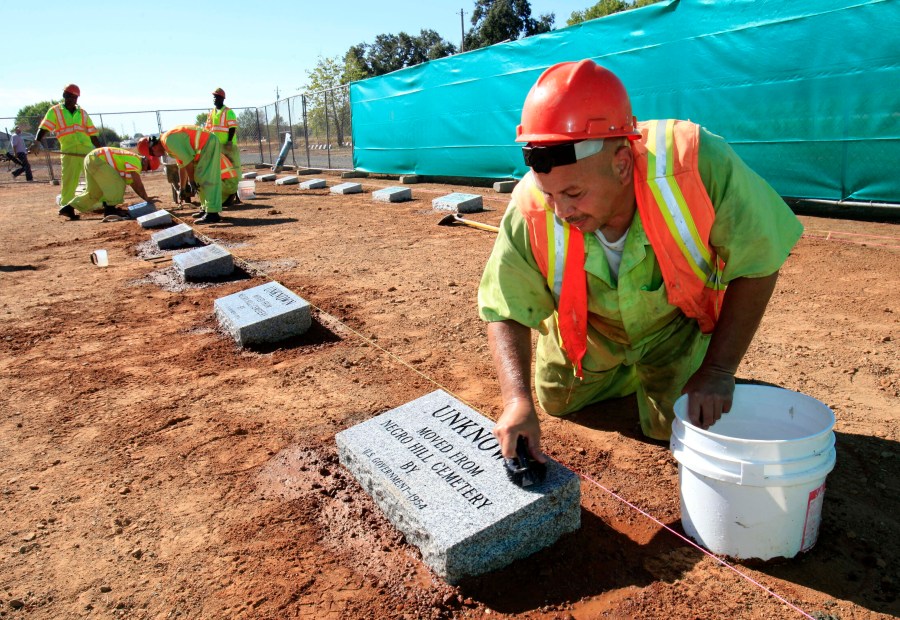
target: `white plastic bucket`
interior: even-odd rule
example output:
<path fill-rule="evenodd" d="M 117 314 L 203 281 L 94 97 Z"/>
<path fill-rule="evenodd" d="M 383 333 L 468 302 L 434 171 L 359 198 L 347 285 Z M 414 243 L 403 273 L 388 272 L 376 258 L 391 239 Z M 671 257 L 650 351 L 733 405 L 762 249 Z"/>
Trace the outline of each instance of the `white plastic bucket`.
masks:
<path fill-rule="evenodd" d="M 834 414 L 824 403 L 803 394 L 769 386 L 737 385 L 732 410 L 706 431 L 687 421 L 687 396 L 680 397 L 674 405 L 675 415 L 670 446 L 679 465 L 682 525 L 687 535 L 712 552 L 741 559 L 790 558 L 813 547 L 818 535 L 826 478 L 835 465 Z"/>
<path fill-rule="evenodd" d="M 255 179 L 250 179 L 248 180 L 239 181 L 237 190 L 238 196 L 241 200 L 256 199 L 255 190 Z"/>

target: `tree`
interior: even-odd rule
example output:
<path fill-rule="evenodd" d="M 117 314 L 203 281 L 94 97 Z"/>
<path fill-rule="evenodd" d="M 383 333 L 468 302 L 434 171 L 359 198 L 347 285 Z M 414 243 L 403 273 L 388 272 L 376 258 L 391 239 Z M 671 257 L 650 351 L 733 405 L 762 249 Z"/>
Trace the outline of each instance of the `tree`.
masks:
<path fill-rule="evenodd" d="M 37 132 L 38 126 L 43 119 L 47 111 L 51 107 L 57 103 L 56 101 L 44 101 L 32 104 L 21 108 L 16 115 L 15 124 L 24 130 L 33 134 Z"/>
<path fill-rule="evenodd" d="M 237 118 L 238 124 L 237 137 L 239 141 L 252 140 L 259 138 L 258 116 L 257 118 L 258 111 L 254 108 L 247 108 L 240 113 Z"/>
<path fill-rule="evenodd" d="M 196 125 L 202 127 L 205 125 L 209 115 L 207 112 L 203 112 L 196 115 Z"/>
<path fill-rule="evenodd" d="M 102 126 L 98 128 L 99 133 L 98 138 L 101 144 L 105 146 L 118 146 L 122 139 L 115 131 L 107 127 Z"/>
<path fill-rule="evenodd" d="M 417 37 L 403 32 L 396 34 L 382 34 L 377 36 L 373 44 L 361 43 L 350 48 L 344 58 L 344 78 L 345 83 L 355 80 L 382 75 L 404 68 L 447 56 L 456 53 L 456 47 L 451 43 L 441 38 L 437 32 L 424 28 Z"/>
<path fill-rule="evenodd" d="M 531 18 L 531 3 L 527 0 L 476 0 L 471 22 L 473 27 L 465 36 L 465 50 L 473 50 L 509 40 L 516 40 L 522 37 L 548 32 L 552 29 L 555 17 L 553 13 L 543 15 L 538 19 Z"/>
<path fill-rule="evenodd" d="M 568 26 L 573 25 L 612 14 L 656 3 L 661 0 L 635 0 L 630 3 L 623 0 L 602 0 L 593 6 L 583 11 L 574 11 L 566 22 Z"/>
<path fill-rule="evenodd" d="M 345 65 L 338 56 L 327 58 L 320 56 L 316 66 L 307 72 L 309 81 L 306 87 L 307 115 L 307 126 L 312 131 L 324 130 L 330 133 L 334 129 L 333 135 L 338 144 L 343 144 L 346 130 L 350 123 L 349 87 L 346 86 L 345 75 Z"/>

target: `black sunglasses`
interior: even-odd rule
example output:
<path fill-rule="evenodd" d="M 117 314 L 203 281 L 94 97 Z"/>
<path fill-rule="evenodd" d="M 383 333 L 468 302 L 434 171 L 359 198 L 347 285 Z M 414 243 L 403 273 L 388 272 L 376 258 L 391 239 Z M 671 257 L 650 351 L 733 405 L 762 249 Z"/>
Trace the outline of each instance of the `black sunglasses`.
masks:
<path fill-rule="evenodd" d="M 526 146 L 522 148 L 525 163 L 537 173 L 549 173 L 553 167 L 567 165 L 576 163 L 577 159 L 575 148 L 575 143 L 565 143 L 562 144 L 546 146 Z"/>

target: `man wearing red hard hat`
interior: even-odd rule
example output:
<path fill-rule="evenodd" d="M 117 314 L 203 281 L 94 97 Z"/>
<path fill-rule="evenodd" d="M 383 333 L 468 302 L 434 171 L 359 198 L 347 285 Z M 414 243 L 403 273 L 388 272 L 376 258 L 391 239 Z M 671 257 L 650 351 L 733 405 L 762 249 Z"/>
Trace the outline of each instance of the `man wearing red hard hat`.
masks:
<path fill-rule="evenodd" d="M 40 125 L 31 148 L 33 152 L 40 149 L 40 142 L 46 133 L 53 132 L 60 144 L 61 160 L 61 181 L 60 204 L 67 205 L 74 197 L 84 164 L 83 157 L 93 149 L 102 146 L 98 138 L 99 132 L 95 127 L 87 112 L 77 105 L 77 101 L 80 96 L 80 88 L 74 84 L 68 84 L 63 91 L 63 102 L 52 106 L 47 112 Z"/>
<path fill-rule="evenodd" d="M 778 194 L 737 156 L 722 138 L 691 122 L 670 119 L 635 122 L 626 88 L 615 74 L 589 60 L 556 64 L 543 72 L 526 97 L 517 134 L 529 171 L 516 186 L 481 282 L 478 298 L 499 380 L 504 409 L 494 429 L 504 457 L 514 458 L 518 440 L 524 438 L 533 457 L 542 462 L 540 427 L 531 388 L 531 329 L 539 330 L 534 377 L 537 401 L 548 415 L 563 416 L 593 403 L 636 393 L 642 433 L 657 440 L 670 437 L 674 400 L 687 393 L 689 421 L 706 429 L 731 408 L 735 373 L 755 333 L 773 291 L 780 268 L 802 232 L 802 226 Z"/>
<path fill-rule="evenodd" d="M 237 187 L 239 180 L 241 168 L 241 162 L 236 133 L 238 128 L 238 121 L 233 110 L 224 105 L 226 94 L 222 88 L 218 88 L 212 91 L 214 105 L 207 117 L 205 128 L 215 134 L 221 144 L 221 151 L 228 159 L 238 173 L 237 177 L 223 181 L 222 193 L 224 198 L 222 206 L 230 206 L 241 203 L 237 193 Z"/>
<path fill-rule="evenodd" d="M 153 202 L 153 198 L 148 195 L 143 185 L 140 173 L 159 168 L 159 159 L 138 155 L 129 150 L 115 147 L 103 147 L 90 151 L 84 158 L 84 169 L 86 181 L 86 189 L 60 208 L 60 214 L 72 220 L 79 219 L 79 214 L 97 210 L 102 206 L 104 221 L 112 221 L 128 215 L 118 210 L 116 206 L 123 202 L 125 187 L 130 186 L 139 197 L 148 202 Z"/>

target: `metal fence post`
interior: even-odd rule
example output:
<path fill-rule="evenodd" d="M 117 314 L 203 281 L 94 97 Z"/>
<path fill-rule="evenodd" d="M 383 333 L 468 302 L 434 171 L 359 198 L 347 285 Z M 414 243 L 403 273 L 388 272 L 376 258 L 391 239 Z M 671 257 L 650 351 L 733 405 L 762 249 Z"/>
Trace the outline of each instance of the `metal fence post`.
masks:
<path fill-rule="evenodd" d="M 262 139 L 259 117 L 258 113 L 259 109 L 255 107 L 255 112 L 257 128 L 257 136 L 259 151 L 260 163 L 263 163 L 264 158 L 262 146 Z"/>
<path fill-rule="evenodd" d="M 331 167 L 331 161 L 330 157 L 331 145 L 329 127 L 330 123 L 329 122 L 328 97 L 328 90 L 324 90 L 324 106 L 325 118 L 326 140 L 326 154 L 329 170 Z"/>
<path fill-rule="evenodd" d="M 287 98 L 287 106 L 289 121 L 288 125 L 289 131 L 293 132 L 293 128 L 291 110 L 291 98 Z M 297 165 L 294 151 L 293 140 L 291 142 L 291 154 L 293 163 L 296 168 L 296 164 Z"/>
<path fill-rule="evenodd" d="M 269 150 L 270 163 L 274 165 L 274 159 L 272 155 L 271 145 L 271 141 L 268 128 L 269 128 L 269 124 L 267 111 L 267 107 L 264 108 L 264 112 L 266 123 L 265 122 L 266 129 L 268 150 Z"/>
<path fill-rule="evenodd" d="M 156 114 L 158 129 L 158 136 L 161 136 L 163 132 L 160 113 L 157 109 Z"/>
<path fill-rule="evenodd" d="M 307 162 L 307 168 L 312 168 L 311 164 L 309 142 L 308 129 L 309 125 L 308 121 L 306 101 L 306 95 L 301 95 L 304 130 L 304 138 Z"/>

